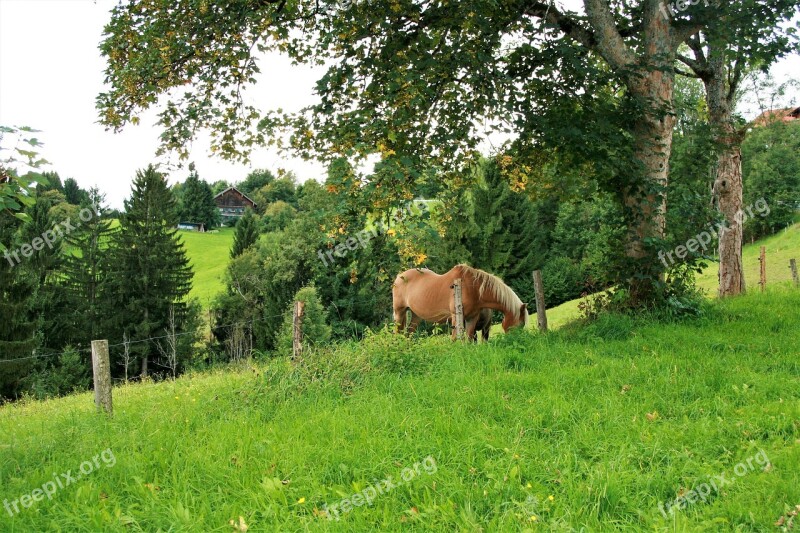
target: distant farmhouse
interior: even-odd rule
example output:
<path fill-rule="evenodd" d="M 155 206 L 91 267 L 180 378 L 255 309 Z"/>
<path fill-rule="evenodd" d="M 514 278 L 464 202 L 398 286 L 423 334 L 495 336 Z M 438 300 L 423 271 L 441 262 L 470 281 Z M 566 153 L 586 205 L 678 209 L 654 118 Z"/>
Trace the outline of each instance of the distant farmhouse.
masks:
<path fill-rule="evenodd" d="M 753 121 L 753 126 L 764 126 L 776 122 L 790 122 L 800 120 L 800 107 L 793 107 L 791 108 L 765 111 Z"/>
<path fill-rule="evenodd" d="M 244 194 L 234 187 L 229 187 L 215 196 L 214 200 L 219 210 L 223 223 L 239 218 L 243 216 L 247 208 L 255 209 L 257 204 Z"/>

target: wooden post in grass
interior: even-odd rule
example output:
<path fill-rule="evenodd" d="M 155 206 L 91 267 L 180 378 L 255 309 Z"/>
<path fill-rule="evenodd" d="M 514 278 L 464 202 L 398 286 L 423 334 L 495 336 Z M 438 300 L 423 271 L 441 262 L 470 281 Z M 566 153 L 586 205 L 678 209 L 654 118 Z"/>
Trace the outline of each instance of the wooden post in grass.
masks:
<path fill-rule="evenodd" d="M 108 415 L 112 415 L 113 411 L 112 400 L 112 392 L 109 357 L 109 348 L 107 340 L 92 340 L 91 345 L 93 372 L 93 376 L 95 395 L 95 402 L 97 409 L 105 411 Z"/>
<path fill-rule="evenodd" d="M 455 279 L 452 287 L 454 291 L 455 321 L 456 338 L 461 341 L 464 337 L 464 314 L 462 296 L 462 278 Z"/>
<path fill-rule="evenodd" d="M 541 332 L 546 332 L 548 327 L 547 322 L 543 284 L 540 270 L 533 271 L 533 276 L 536 304 L 536 308 L 538 327 Z"/>
<path fill-rule="evenodd" d="M 800 287 L 800 279 L 798 276 L 798 272 L 796 260 L 795 258 L 791 258 L 789 262 L 793 280 L 795 285 L 795 287 Z"/>
<path fill-rule="evenodd" d="M 304 301 L 295 301 L 293 317 L 293 358 L 298 359 L 302 354 L 302 320 L 304 313 Z"/>
<path fill-rule="evenodd" d="M 759 259 L 760 263 L 760 278 L 761 292 L 764 292 L 766 287 L 766 265 L 765 250 L 765 246 L 760 246 L 760 255 Z"/>

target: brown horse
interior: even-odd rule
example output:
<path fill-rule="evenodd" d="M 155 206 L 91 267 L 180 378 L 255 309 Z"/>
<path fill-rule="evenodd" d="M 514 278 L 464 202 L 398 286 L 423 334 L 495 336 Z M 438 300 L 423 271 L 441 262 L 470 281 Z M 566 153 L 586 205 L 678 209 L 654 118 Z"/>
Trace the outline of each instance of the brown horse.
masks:
<path fill-rule="evenodd" d="M 476 335 L 479 330 L 482 334 L 483 341 L 488 341 L 491 327 L 492 326 L 493 310 L 489 308 L 481 309 L 476 325 Z M 469 340 L 477 341 L 477 334 L 475 337 Z"/>
<path fill-rule="evenodd" d="M 516 325 L 526 325 L 528 317 L 526 306 L 512 290 L 498 278 L 484 271 L 460 264 L 441 276 L 428 269 L 410 269 L 398 275 L 393 285 L 393 310 L 398 332 L 404 331 L 406 324 L 406 310 L 411 309 L 412 317 L 407 333 L 413 333 L 421 320 L 439 323 L 450 320 L 451 324 L 455 324 L 455 309 L 452 286 L 455 279 L 462 278 L 462 300 L 467 338 L 475 339 L 476 327 L 483 309 L 501 311 L 504 315 L 502 326 L 505 331 Z M 484 332 L 484 338 L 489 336 Z"/>

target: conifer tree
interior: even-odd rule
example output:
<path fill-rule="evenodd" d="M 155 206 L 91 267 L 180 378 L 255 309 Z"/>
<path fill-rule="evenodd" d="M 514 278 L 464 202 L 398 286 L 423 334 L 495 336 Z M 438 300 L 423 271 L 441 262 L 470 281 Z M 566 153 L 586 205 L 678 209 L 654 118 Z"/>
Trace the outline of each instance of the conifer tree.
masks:
<path fill-rule="evenodd" d="M 138 171 L 134 180 L 131 197 L 125 201 L 125 211 L 120 218 L 120 230 L 114 234 L 110 277 L 111 295 L 116 305 L 116 329 L 120 339 L 124 334 L 132 340 L 147 339 L 163 335 L 168 326 L 170 309 L 174 305 L 179 333 L 187 322 L 186 298 L 191 288 L 192 270 L 175 227 L 178 221 L 176 202 L 163 176 L 151 165 L 144 170 Z M 139 342 L 130 346 L 143 378 L 149 374 L 149 362 L 160 357 L 155 342 Z M 166 361 L 160 361 L 159 365 L 166 368 Z"/>
<path fill-rule="evenodd" d="M 182 222 L 203 223 L 206 230 L 211 229 L 219 225 L 220 221 L 219 209 L 217 208 L 211 186 L 207 182 L 200 180 L 193 163 L 190 166 L 190 174 L 183 186 L 183 198 L 180 216 Z"/>
<path fill-rule="evenodd" d="M 62 286 L 70 309 L 69 338 L 80 345 L 86 345 L 92 340 L 100 338 L 103 331 L 104 309 L 107 305 L 104 292 L 107 273 L 109 268 L 107 252 L 110 242 L 112 231 L 110 221 L 102 217 L 101 206 L 105 198 L 96 187 L 89 191 L 89 203 L 82 208 L 90 210 L 92 216 L 65 239 L 66 244 L 73 251 L 64 258 Z"/>
<path fill-rule="evenodd" d="M 251 246 L 257 242 L 259 234 L 258 223 L 251 209 L 247 209 L 244 215 L 239 220 L 236 225 L 235 230 L 234 242 L 231 251 L 231 259 L 236 258 Z"/>
<path fill-rule="evenodd" d="M 32 369 L 33 359 L 24 359 L 31 357 L 36 347 L 36 324 L 31 318 L 35 294 L 35 277 L 25 265 L 17 262 L 7 254 L 0 262 L 0 397 L 11 397 L 16 393 L 18 383 Z M 0 242 L 12 251 L 16 248 L 15 236 L 20 225 L 20 221 L 7 211 L 0 211 Z"/>

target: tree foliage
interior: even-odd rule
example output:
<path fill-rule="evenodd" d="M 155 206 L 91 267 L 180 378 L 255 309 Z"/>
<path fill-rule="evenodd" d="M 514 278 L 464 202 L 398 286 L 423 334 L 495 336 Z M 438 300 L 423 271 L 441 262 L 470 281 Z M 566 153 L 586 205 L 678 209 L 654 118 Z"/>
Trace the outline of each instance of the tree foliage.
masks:
<path fill-rule="evenodd" d="M 259 222 L 252 210 L 248 208 L 240 219 L 236 222 L 234 240 L 230 254 L 232 260 L 243 253 L 249 248 L 257 243 L 259 235 Z"/>
<path fill-rule="evenodd" d="M 743 160 L 743 176 L 745 184 L 745 206 L 753 206 L 758 200 L 763 199 L 770 210 L 768 216 L 749 217 L 745 227 L 748 239 L 756 239 L 782 229 L 793 223 L 800 208 L 800 126 L 795 123 L 776 122 L 767 126 L 754 128 L 748 135 L 742 146 Z"/>
<path fill-rule="evenodd" d="M 137 172 L 132 187 L 131 197 L 125 201 L 125 211 L 121 218 L 119 231 L 114 234 L 111 265 L 111 294 L 118 307 L 116 328 L 117 338 L 146 339 L 163 335 L 167 328 L 171 307 L 175 308 L 181 332 L 187 319 L 186 298 L 191 287 L 192 271 L 176 229 L 178 219 L 176 203 L 164 177 L 152 165 Z M 151 372 L 147 364 L 152 360 L 164 368 L 167 364 L 152 341 L 133 344 L 132 349 L 142 376 Z"/>
<path fill-rule="evenodd" d="M 23 264 L 14 264 L 7 256 L 0 264 L 0 397 L 12 397 L 18 392 L 20 380 L 32 369 L 34 350 L 38 344 L 36 336 L 38 325 L 33 313 L 37 277 Z M 14 248 L 18 242 L 16 236 L 22 222 L 6 211 L 0 211 L 0 242 L 8 248 Z"/>
<path fill-rule="evenodd" d="M 214 195 L 211 187 L 207 182 L 200 180 L 194 167 L 194 165 L 190 165 L 190 175 L 184 183 L 181 191 L 180 214 L 180 220 L 183 222 L 200 223 L 204 224 L 206 231 L 217 227 L 220 223 L 220 217 L 219 210 L 214 200 Z"/>

